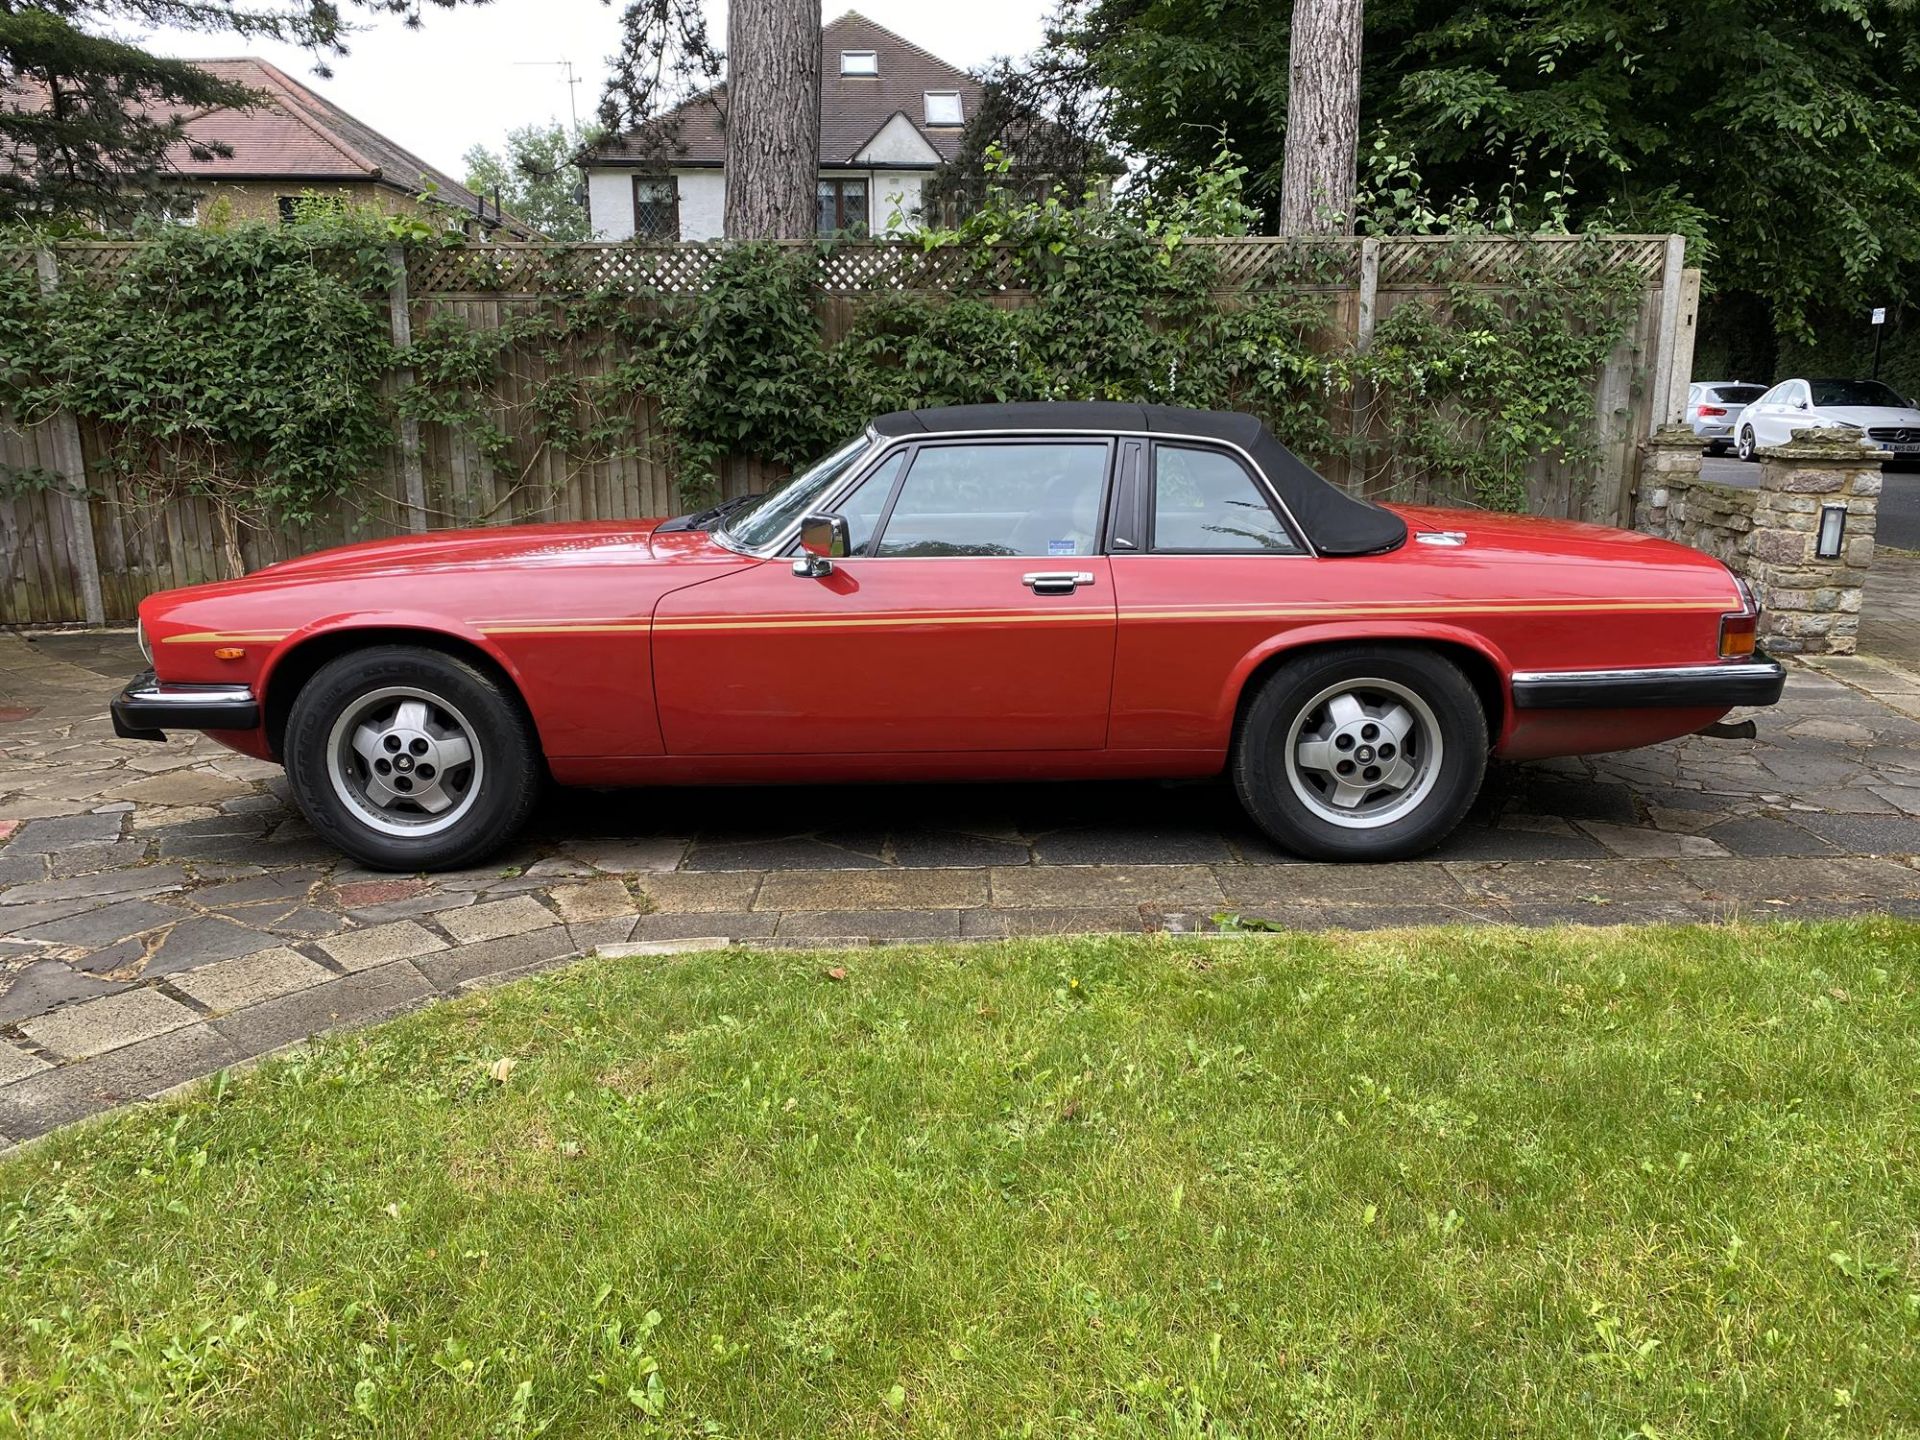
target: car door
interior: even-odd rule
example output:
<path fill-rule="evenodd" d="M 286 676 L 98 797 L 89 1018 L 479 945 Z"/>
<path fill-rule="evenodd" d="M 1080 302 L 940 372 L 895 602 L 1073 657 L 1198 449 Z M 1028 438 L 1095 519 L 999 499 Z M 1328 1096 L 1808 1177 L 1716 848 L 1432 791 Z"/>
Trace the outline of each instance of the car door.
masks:
<path fill-rule="evenodd" d="M 1119 610 L 1111 745 L 1116 749 L 1184 750 L 1218 753 L 1223 706 L 1231 710 L 1230 683 L 1241 660 L 1273 634 L 1299 624 L 1298 606 L 1340 599 L 1339 585 L 1365 594 L 1373 582 L 1364 565 L 1332 570 L 1314 558 L 1243 455 L 1202 441 L 1124 441 L 1110 548 Z"/>
<path fill-rule="evenodd" d="M 1795 429 L 1808 423 L 1807 409 L 1808 403 L 1807 387 L 1800 381 L 1789 381 L 1775 388 L 1761 424 L 1755 426 L 1756 436 L 1762 445 L 1779 445 L 1790 441 Z"/>
<path fill-rule="evenodd" d="M 1099 537 L 1114 444 L 1106 437 L 1019 439 L 931 439 L 893 449 L 832 507 L 848 519 L 849 551 L 819 578 L 796 575 L 793 549 L 665 597 L 655 612 L 653 637 L 656 691 L 667 752 L 682 755 L 843 754 L 1090 750 L 1106 744 L 1115 633 L 1114 587 Z"/>

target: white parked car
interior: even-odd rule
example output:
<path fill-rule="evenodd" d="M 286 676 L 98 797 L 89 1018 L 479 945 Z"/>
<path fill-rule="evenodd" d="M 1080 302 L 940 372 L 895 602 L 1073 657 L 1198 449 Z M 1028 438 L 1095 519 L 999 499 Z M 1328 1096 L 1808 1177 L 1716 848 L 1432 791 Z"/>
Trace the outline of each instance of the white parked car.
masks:
<path fill-rule="evenodd" d="M 1734 432 L 1737 452 L 1742 460 L 1756 460 L 1756 448 L 1786 443 L 1796 431 L 1815 427 L 1859 432 L 1864 440 L 1879 446 L 1891 456 L 1920 457 L 1920 409 L 1879 380 L 1795 379 L 1781 381 L 1739 412 Z"/>

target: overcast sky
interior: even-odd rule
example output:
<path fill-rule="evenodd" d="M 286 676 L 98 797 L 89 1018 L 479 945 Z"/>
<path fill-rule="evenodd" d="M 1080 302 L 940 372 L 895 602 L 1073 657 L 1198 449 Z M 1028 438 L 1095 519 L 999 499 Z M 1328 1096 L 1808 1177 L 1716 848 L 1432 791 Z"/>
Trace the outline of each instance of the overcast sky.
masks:
<path fill-rule="evenodd" d="M 601 95 L 607 59 L 619 49 L 619 9 L 596 0 L 494 0 L 490 4 L 429 11 L 420 30 L 410 31 L 396 21 L 375 23 L 351 39 L 351 54 L 332 60 L 333 79 L 317 79 L 310 58 L 295 48 L 162 29 L 149 36 L 153 50 L 190 59 L 258 54 L 428 161 L 462 179 L 462 155 L 476 141 L 496 148 L 510 128 L 569 117 L 569 92 L 559 65 L 524 63 L 569 60 L 575 66 L 578 114 L 590 120 Z M 858 0 L 860 13 L 958 66 L 972 69 L 999 55 L 1022 54 L 1038 43 L 1051 0 L 967 0 L 963 3 L 936 3 L 932 0 Z M 724 40 L 724 3 L 707 0 L 715 37 Z M 842 0 L 824 0 L 823 17 L 831 21 L 850 7 Z"/>

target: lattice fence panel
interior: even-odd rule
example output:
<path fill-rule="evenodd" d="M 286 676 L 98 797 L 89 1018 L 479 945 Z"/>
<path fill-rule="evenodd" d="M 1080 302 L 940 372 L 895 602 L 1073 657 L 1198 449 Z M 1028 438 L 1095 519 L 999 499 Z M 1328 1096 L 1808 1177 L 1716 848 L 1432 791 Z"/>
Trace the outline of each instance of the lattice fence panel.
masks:
<path fill-rule="evenodd" d="M 569 245 L 504 244 L 408 253 L 408 289 L 416 297 L 457 294 L 575 294 L 598 290 L 688 295 L 701 293 L 725 245 L 709 243 L 650 246 L 586 243 Z M 1653 281 L 1665 263 L 1665 236 L 1552 237 L 1395 237 L 1378 240 L 1379 284 L 1388 287 L 1505 284 L 1528 267 L 1629 269 Z M 1012 252 L 1000 251 L 983 267 L 976 251 L 958 248 L 924 249 L 912 242 L 878 241 L 825 247 L 790 241 L 790 247 L 813 255 L 818 289 L 831 295 L 895 292 L 1003 292 L 1023 289 Z M 1210 252 L 1223 290 L 1352 285 L 1358 279 L 1361 242 L 1350 237 L 1240 237 L 1187 241 Z M 57 250 L 61 275 L 110 281 L 141 248 L 133 241 L 62 244 Z M 32 270 L 35 252 L 28 246 L 0 248 L 0 269 Z"/>
<path fill-rule="evenodd" d="M 1510 283 L 1528 269 L 1591 269 L 1601 271 L 1630 270 L 1650 280 L 1659 276 L 1665 261 L 1665 237 L 1634 236 L 1488 237 L 1399 237 L 1379 240 L 1379 285 L 1389 288 L 1459 285 L 1488 286 Z"/>

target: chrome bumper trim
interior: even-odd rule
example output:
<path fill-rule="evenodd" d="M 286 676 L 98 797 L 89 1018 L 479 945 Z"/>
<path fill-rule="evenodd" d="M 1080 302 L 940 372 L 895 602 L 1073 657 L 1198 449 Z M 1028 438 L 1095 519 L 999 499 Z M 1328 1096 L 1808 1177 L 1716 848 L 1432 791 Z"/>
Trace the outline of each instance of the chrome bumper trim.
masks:
<path fill-rule="evenodd" d="M 1521 709 L 1623 708 L 1723 708 L 1776 704 L 1784 686 L 1785 670 L 1778 662 L 1759 654 L 1753 661 L 1715 662 L 1700 665 L 1589 670 L 1515 672 L 1512 678 L 1514 704 Z"/>
<path fill-rule="evenodd" d="M 164 729 L 251 730 L 260 724 L 260 709 L 252 690 L 244 685 L 198 684 L 171 684 L 159 682 L 150 670 L 135 677 L 109 705 L 115 733 L 123 738 L 164 739 Z"/>

